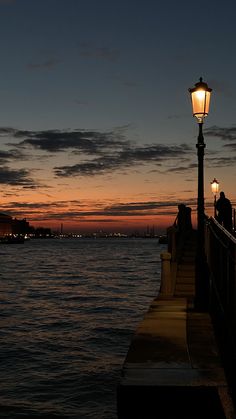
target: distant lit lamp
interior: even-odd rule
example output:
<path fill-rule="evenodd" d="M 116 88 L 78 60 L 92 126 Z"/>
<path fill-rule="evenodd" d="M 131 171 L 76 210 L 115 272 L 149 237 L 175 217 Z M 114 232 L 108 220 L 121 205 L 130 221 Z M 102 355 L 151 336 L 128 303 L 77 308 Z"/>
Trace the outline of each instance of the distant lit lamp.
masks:
<path fill-rule="evenodd" d="M 198 161 L 198 204 L 197 208 L 198 234 L 196 264 L 195 296 L 195 308 L 202 310 L 206 309 L 207 300 L 206 277 L 204 270 L 205 253 L 204 242 L 204 150 L 205 146 L 202 128 L 204 119 L 209 113 L 210 98 L 212 89 L 209 88 L 207 84 L 202 81 L 200 77 L 200 81 L 196 83 L 194 88 L 190 88 L 189 90 L 191 97 L 193 113 L 197 120 L 199 127 L 198 141 L 196 145 L 197 149 Z"/>
<path fill-rule="evenodd" d="M 211 186 L 212 192 L 214 196 L 214 216 L 216 219 L 216 194 L 218 193 L 219 189 L 219 183 L 216 179 L 215 177 L 211 183 Z"/>

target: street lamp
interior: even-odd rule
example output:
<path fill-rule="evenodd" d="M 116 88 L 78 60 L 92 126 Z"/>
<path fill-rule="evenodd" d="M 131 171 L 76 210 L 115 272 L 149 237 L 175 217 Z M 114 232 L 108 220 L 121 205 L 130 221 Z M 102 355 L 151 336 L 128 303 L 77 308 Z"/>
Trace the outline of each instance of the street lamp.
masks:
<path fill-rule="evenodd" d="M 190 88 L 189 90 L 191 97 L 193 114 L 197 119 L 199 127 L 198 141 L 196 145 L 198 158 L 198 189 L 197 212 L 197 223 L 198 237 L 197 244 L 196 267 L 195 292 L 195 308 L 201 310 L 205 310 L 208 304 L 208 300 L 207 267 L 204 242 L 204 150 L 205 146 L 202 128 L 203 126 L 204 118 L 208 115 L 210 102 L 211 93 L 212 89 L 209 88 L 207 84 L 202 81 L 200 77 L 200 81 L 196 83 L 194 88 Z"/>
<path fill-rule="evenodd" d="M 216 218 L 216 194 L 218 193 L 219 189 L 219 183 L 215 177 L 211 183 L 211 186 L 212 192 L 214 196 L 214 218 Z"/>

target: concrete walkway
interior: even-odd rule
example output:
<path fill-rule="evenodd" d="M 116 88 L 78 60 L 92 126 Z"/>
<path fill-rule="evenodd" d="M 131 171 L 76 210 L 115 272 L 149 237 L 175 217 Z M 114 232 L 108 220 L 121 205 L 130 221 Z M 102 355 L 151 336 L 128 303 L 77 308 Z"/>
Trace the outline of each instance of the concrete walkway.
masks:
<path fill-rule="evenodd" d="M 140 324 L 133 338 L 123 366 L 121 378 L 117 393 L 118 419 L 152 419 L 156 418 L 171 419 L 180 418 L 185 419 L 199 419 L 220 418 L 231 419 L 236 418 L 223 369 L 221 363 L 210 317 L 208 313 L 201 313 L 193 311 L 193 304 L 195 276 L 193 265 L 195 250 L 193 241 L 191 247 L 189 243 L 184 246 L 177 271 L 174 293 L 173 297 L 160 296 L 154 299 L 143 320 Z"/>
<path fill-rule="evenodd" d="M 118 417 L 123 419 L 140 418 L 172 418 L 235 418 L 234 413 L 226 382 L 224 371 L 221 365 L 210 318 L 207 313 L 196 313 L 187 309 L 187 298 L 174 298 L 172 299 L 155 299 L 145 317 L 139 326 L 131 343 L 122 371 L 122 376 L 118 390 Z"/>

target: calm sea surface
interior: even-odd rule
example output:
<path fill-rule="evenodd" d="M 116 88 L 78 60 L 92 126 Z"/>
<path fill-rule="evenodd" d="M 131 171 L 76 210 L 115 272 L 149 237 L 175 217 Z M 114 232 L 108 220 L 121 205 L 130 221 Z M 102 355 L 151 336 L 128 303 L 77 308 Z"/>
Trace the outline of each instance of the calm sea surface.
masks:
<path fill-rule="evenodd" d="M 121 368 L 133 334 L 153 298 L 158 292 L 160 280 L 160 253 L 166 248 L 155 239 L 53 239 L 51 240 L 30 240 L 24 244 L 0 245 L 0 300 L 1 304 L 0 321 L 0 419 L 13 419 L 17 418 L 110 419 L 116 419 L 116 390 Z"/>

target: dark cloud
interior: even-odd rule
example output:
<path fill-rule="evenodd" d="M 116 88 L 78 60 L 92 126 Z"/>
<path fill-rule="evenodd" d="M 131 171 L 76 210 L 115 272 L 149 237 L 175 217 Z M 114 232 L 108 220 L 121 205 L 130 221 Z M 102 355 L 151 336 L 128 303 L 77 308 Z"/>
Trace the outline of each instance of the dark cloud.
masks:
<path fill-rule="evenodd" d="M 212 126 L 204 131 L 205 135 L 228 143 L 223 145 L 223 149 L 229 151 L 236 152 L 236 126 L 224 127 Z M 212 152 L 207 153 L 206 161 L 209 166 L 209 164 L 213 167 L 221 167 L 234 166 L 236 162 L 236 156 L 233 155 L 235 154 L 223 153 L 219 156 L 219 152 L 215 152 L 215 156 L 211 158 Z"/>
<path fill-rule="evenodd" d="M 159 213 L 158 210 L 159 209 L 164 207 L 168 207 L 177 206 L 177 202 L 160 202 L 153 201 L 149 202 L 145 202 L 125 203 L 117 204 L 105 207 L 104 212 L 106 215 L 117 216 L 133 216 L 150 215 L 150 214 L 154 215 Z"/>
<path fill-rule="evenodd" d="M 191 170 L 196 168 L 198 167 L 197 163 L 192 163 L 186 166 L 180 166 L 172 167 L 167 169 L 166 172 L 177 173 L 181 173 L 179 174 L 183 173 L 191 171 Z"/>
<path fill-rule="evenodd" d="M 17 131 L 16 129 L 9 127 L 0 127 L 0 136 L 4 137 L 4 136 L 8 137 L 11 136 L 15 136 L 15 135 Z"/>
<path fill-rule="evenodd" d="M 19 208 L 28 209 L 40 209 L 55 208 L 59 208 L 59 207 L 63 208 L 69 205 L 67 201 L 46 202 L 38 202 L 34 203 L 24 202 L 16 202 L 12 201 L 11 203 L 7 204 L 8 209 L 12 208 L 16 208 L 21 209 Z"/>
<path fill-rule="evenodd" d="M 80 56 L 87 58 L 94 58 L 99 60 L 103 60 L 111 62 L 116 62 L 120 54 L 118 50 L 105 46 L 98 47 L 90 43 L 80 43 L 78 47 L 79 47 L 79 52 Z"/>
<path fill-rule="evenodd" d="M 86 101 L 84 101 L 77 99 L 76 98 L 74 102 L 78 105 L 81 106 L 87 106 L 90 104 Z"/>
<path fill-rule="evenodd" d="M 127 168 L 136 165 L 152 163 L 160 165 L 164 162 L 166 163 L 169 159 L 181 159 L 188 155 L 191 150 L 191 148 L 185 144 L 177 146 L 173 145 L 168 146 L 159 144 L 156 145 L 139 147 L 127 147 L 123 150 L 88 161 L 83 162 L 70 166 L 55 167 L 55 174 L 58 176 L 63 176 L 67 177 L 74 176 L 92 176 L 112 172 L 115 170 Z"/>
<path fill-rule="evenodd" d="M 133 80 L 125 79 L 118 75 L 114 75 L 116 76 L 112 76 L 111 79 L 117 82 L 126 87 L 131 88 L 132 88 L 132 89 L 137 87 L 140 86 L 140 83 Z"/>
<path fill-rule="evenodd" d="M 161 202 L 155 201 L 127 203 L 116 204 L 109 206 L 105 207 L 104 212 L 105 210 L 106 215 L 120 216 L 124 215 L 126 216 L 156 215 L 160 215 L 165 208 L 164 215 L 166 210 L 172 208 L 176 208 L 176 213 L 179 202 L 185 203 L 185 201 L 181 199 L 177 201 L 165 201 Z M 195 199 L 188 199 L 188 205 L 195 205 Z"/>
<path fill-rule="evenodd" d="M 149 145 L 141 147 L 135 147 L 128 149 L 124 150 L 121 154 L 122 160 L 133 161 L 163 161 L 163 159 L 182 158 L 189 154 L 192 149 L 187 144 L 173 145 L 169 145 L 157 144 L 155 145 Z"/>
<path fill-rule="evenodd" d="M 29 172 L 25 169 L 14 170 L 7 167 L 3 167 L 1 168 L 0 169 L 0 184 L 2 184 L 14 186 L 27 186 L 31 188 L 35 188 L 37 186 L 36 185 L 29 175 Z"/>
<path fill-rule="evenodd" d="M 23 155 L 19 150 L 15 150 L 3 151 L 0 150 L 0 164 L 4 164 L 10 161 L 15 160 L 22 160 L 24 156 Z"/>
<path fill-rule="evenodd" d="M 130 88 L 135 88 L 140 85 L 136 82 L 130 81 L 123 81 L 123 85 Z"/>
<path fill-rule="evenodd" d="M 15 151 L 14 159 L 20 156 L 19 151 L 33 149 L 53 153 L 72 151 L 74 156 L 78 155 L 78 163 L 71 165 L 60 166 L 54 168 L 54 173 L 59 177 L 82 176 L 93 176 L 99 174 L 110 173 L 114 171 L 128 169 L 134 166 L 146 165 L 151 163 L 160 166 L 164 163 L 172 162 L 178 160 L 179 165 L 182 161 L 182 166 L 189 161 L 189 158 L 192 153 L 192 149 L 188 144 L 172 145 L 159 144 L 138 146 L 127 139 L 125 133 L 128 126 L 119 127 L 107 132 L 103 132 L 88 130 L 57 130 L 35 131 L 19 130 L 6 127 L 0 128 L 0 136 L 7 137 L 12 137 L 20 140 L 18 144 L 8 143 L 8 145 L 13 146 L 18 150 L 18 155 Z"/>
<path fill-rule="evenodd" d="M 62 60 L 54 59 L 50 59 L 43 61 L 44 62 L 33 63 L 28 64 L 27 67 L 32 70 L 41 69 L 51 69 L 55 67 L 62 62 L 60 61 Z"/>
<path fill-rule="evenodd" d="M 236 143 L 228 143 L 230 144 L 226 144 L 222 147 L 224 147 L 230 150 L 235 151 L 236 151 Z"/>
<path fill-rule="evenodd" d="M 218 138 L 223 141 L 236 141 L 236 126 L 230 127 L 224 127 L 212 126 L 212 127 L 205 129 L 204 133 L 206 136 L 210 136 L 216 138 Z"/>
<path fill-rule="evenodd" d="M 30 146 L 35 149 L 38 149 L 49 152 L 60 152 L 71 149 L 88 154 L 100 154 L 109 149 L 115 149 L 127 146 L 129 143 L 122 133 L 122 129 L 117 129 L 108 132 L 88 131 L 84 130 L 62 131 L 58 130 L 36 131 L 30 131 L 14 130 L 9 128 L 0 129 L 0 134 L 12 136 L 15 138 L 25 138 L 18 144 L 14 147 L 26 147 Z"/>
<path fill-rule="evenodd" d="M 221 157 L 211 158 L 207 158 L 206 161 L 209 167 L 223 167 L 234 166 L 236 162 L 236 156 L 223 156 Z"/>
<path fill-rule="evenodd" d="M 185 202 L 181 200 L 177 202 L 172 200 L 163 202 L 153 201 L 130 202 L 111 205 L 99 204 L 100 208 L 97 208 L 98 204 L 89 202 L 90 207 L 92 205 L 93 209 L 86 210 L 86 203 L 82 203 L 77 201 L 72 201 L 72 204 L 65 201 L 50 202 L 44 203 L 43 202 L 31 203 L 23 202 L 21 203 L 13 201 L 1 207 L 5 209 L 10 213 L 13 213 L 18 216 L 26 216 L 35 219 L 40 219 L 41 216 L 44 220 L 63 219 L 63 220 L 70 219 L 81 221 L 86 218 L 86 222 L 90 220 L 91 216 L 93 221 L 96 217 L 100 217 L 96 220 L 107 219 L 103 217 L 109 217 L 108 220 L 115 217 L 125 216 L 126 217 L 140 217 L 152 215 L 157 215 L 176 214 L 179 202 Z M 189 199 L 187 205 L 195 205 L 196 203 L 194 199 Z M 68 204 L 69 204 L 70 210 L 68 210 Z"/>

